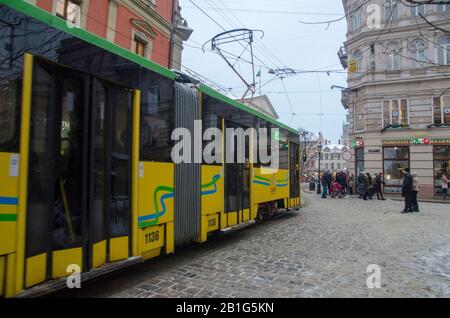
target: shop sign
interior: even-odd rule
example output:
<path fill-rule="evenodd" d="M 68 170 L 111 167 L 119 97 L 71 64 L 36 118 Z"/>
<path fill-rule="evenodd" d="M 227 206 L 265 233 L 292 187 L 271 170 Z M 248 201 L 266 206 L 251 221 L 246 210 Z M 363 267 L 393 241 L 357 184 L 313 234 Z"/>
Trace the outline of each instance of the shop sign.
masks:
<path fill-rule="evenodd" d="M 352 74 L 358 72 L 358 61 L 356 60 L 350 60 L 349 65 L 349 73 Z"/>
<path fill-rule="evenodd" d="M 434 145 L 445 145 L 450 144 L 450 138 L 433 138 L 432 140 L 431 138 L 431 143 Z"/>
<path fill-rule="evenodd" d="M 414 146 L 415 145 L 430 145 L 431 143 L 431 142 L 429 138 L 414 138 L 412 142 Z"/>
<path fill-rule="evenodd" d="M 402 139 L 398 140 L 384 140 L 382 141 L 383 145 L 411 145 L 411 139 Z"/>
<path fill-rule="evenodd" d="M 364 140 L 354 140 L 352 143 L 353 148 L 359 148 L 364 147 Z"/>

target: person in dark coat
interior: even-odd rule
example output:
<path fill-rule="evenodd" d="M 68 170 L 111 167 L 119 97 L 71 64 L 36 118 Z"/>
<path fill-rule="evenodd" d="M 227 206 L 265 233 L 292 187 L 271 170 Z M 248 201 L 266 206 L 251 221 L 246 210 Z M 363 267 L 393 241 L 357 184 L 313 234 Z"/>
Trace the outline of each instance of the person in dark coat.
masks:
<path fill-rule="evenodd" d="M 410 172 L 410 170 L 411 169 L 407 168 L 403 170 L 404 179 L 403 180 L 402 190 L 402 194 L 405 199 L 405 208 L 402 213 L 412 213 L 413 211 L 412 195 L 413 187 L 413 177 Z"/>
<path fill-rule="evenodd" d="M 374 189 L 373 179 L 369 172 L 365 175 L 367 176 L 368 184 L 367 197 L 371 200 L 373 199 Z"/>
<path fill-rule="evenodd" d="M 365 176 L 363 172 L 360 172 L 357 179 L 357 187 L 360 198 L 367 200 L 366 192 L 365 189 L 364 185 L 365 181 Z"/>
<path fill-rule="evenodd" d="M 377 199 L 380 200 L 380 196 L 381 196 L 381 200 L 386 200 L 383 195 L 383 186 L 385 186 L 386 185 L 384 181 L 383 180 L 383 173 L 380 172 L 376 177 L 375 184 L 375 190 L 377 195 Z"/>
<path fill-rule="evenodd" d="M 328 171 L 323 174 L 321 182 L 322 184 L 322 198 L 325 199 L 327 198 L 328 192 L 330 188 L 329 186 L 331 182 L 332 177 L 330 171 Z"/>

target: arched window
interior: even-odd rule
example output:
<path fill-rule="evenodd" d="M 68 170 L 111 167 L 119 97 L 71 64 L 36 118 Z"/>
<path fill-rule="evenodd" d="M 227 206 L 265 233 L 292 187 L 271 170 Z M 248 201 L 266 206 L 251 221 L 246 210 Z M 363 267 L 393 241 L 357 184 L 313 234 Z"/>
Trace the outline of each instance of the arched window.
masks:
<path fill-rule="evenodd" d="M 450 63 L 450 35 L 443 35 L 445 36 L 441 36 L 438 40 L 438 63 L 442 65 L 449 65 Z"/>
<path fill-rule="evenodd" d="M 427 65 L 428 60 L 426 54 L 426 46 L 424 41 L 420 39 L 415 39 L 417 40 L 412 41 L 409 48 L 411 59 L 411 67 L 414 68 L 421 68 Z"/>
<path fill-rule="evenodd" d="M 400 49 L 398 44 L 392 42 L 387 45 L 385 52 L 386 60 L 386 69 L 391 71 L 400 69 L 400 54 L 399 56 Z"/>

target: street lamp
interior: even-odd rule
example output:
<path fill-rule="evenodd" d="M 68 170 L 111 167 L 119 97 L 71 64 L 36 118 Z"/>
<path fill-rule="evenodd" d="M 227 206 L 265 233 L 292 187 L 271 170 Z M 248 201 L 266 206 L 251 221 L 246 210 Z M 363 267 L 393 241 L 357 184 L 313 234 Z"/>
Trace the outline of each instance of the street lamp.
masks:
<path fill-rule="evenodd" d="M 317 146 L 318 156 L 318 181 L 317 190 L 317 194 L 321 194 L 321 158 L 322 148 L 323 148 L 322 144 L 320 144 Z"/>

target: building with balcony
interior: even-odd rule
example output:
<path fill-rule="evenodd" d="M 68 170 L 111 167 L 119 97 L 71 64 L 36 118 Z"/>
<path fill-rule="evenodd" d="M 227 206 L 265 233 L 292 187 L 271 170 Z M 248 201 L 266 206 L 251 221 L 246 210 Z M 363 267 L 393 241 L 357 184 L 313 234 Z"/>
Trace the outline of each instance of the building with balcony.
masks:
<path fill-rule="evenodd" d="M 396 194 L 401 193 L 402 176 L 401 169 L 408 167 L 419 176 L 421 184 L 420 196 L 427 198 L 439 197 L 441 191 L 440 178 L 444 173 L 450 178 L 450 4 L 432 4 L 407 6 L 405 1 L 387 0 L 342 0 L 347 15 L 348 31 L 344 50 L 339 50 L 346 53 L 349 74 L 348 79 L 348 90 L 343 93 L 343 104 L 349 114 L 349 124 L 348 131 L 353 158 L 348 167 L 350 171 L 356 174 L 363 170 L 372 173 L 384 172 L 386 184 L 385 192 Z"/>
<path fill-rule="evenodd" d="M 80 27 L 165 67 L 180 70 L 181 62 L 183 47 L 183 42 L 188 40 L 192 32 L 181 16 L 178 0 L 27 0 L 31 3 L 64 19 L 76 27 Z"/>

